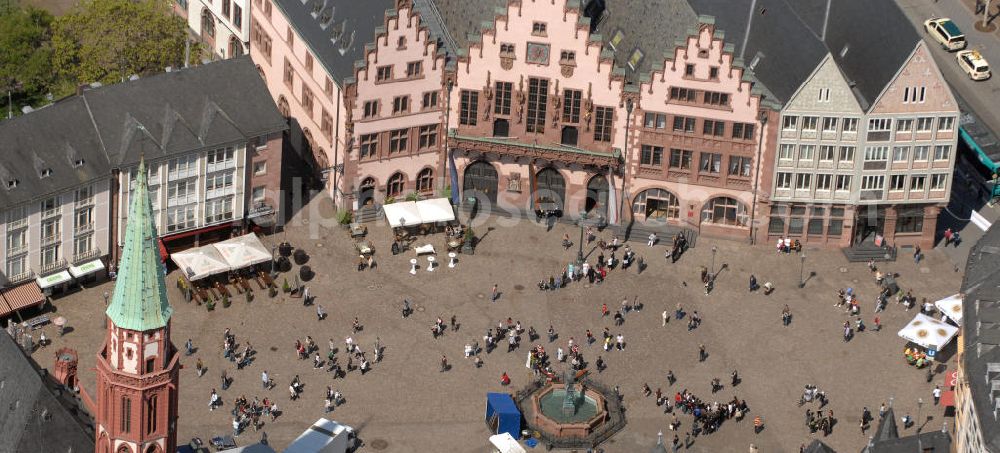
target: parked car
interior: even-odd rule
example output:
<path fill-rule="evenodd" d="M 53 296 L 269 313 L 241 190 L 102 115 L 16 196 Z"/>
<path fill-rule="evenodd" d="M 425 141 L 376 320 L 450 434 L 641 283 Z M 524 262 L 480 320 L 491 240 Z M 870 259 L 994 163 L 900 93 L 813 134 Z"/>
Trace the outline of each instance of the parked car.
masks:
<path fill-rule="evenodd" d="M 936 41 L 941 44 L 944 49 L 948 51 L 957 51 L 965 48 L 967 43 L 964 35 L 951 19 L 947 18 L 932 18 L 924 21 L 924 27 L 928 34 Z"/>
<path fill-rule="evenodd" d="M 956 57 L 958 64 L 970 77 L 973 80 L 979 81 L 988 79 L 991 75 L 990 69 L 986 60 L 977 50 L 962 50 L 957 53 Z"/>

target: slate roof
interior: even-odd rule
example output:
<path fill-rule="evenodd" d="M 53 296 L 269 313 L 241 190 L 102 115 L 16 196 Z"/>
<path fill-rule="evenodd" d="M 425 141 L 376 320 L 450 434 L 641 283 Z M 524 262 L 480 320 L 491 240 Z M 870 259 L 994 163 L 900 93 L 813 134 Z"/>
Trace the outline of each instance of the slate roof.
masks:
<path fill-rule="evenodd" d="M 453 54 L 460 50 L 468 52 L 470 42 L 469 35 L 480 35 L 484 22 L 492 23 L 497 14 L 498 9 L 505 11 L 509 0 L 415 0 L 419 11 L 423 12 L 429 8 L 435 8 L 445 29 L 450 37 L 443 39 L 448 47 L 457 46 L 448 50 Z M 433 15 L 429 19 L 433 20 Z M 454 42 L 449 44 L 449 40 Z"/>
<path fill-rule="evenodd" d="M 0 122 L 0 206 L 11 206 L 74 187 L 110 175 L 112 169 L 136 165 L 144 152 L 146 159 L 154 159 L 280 131 L 287 127 L 251 60 L 246 56 L 179 70 L 156 74 L 133 81 L 92 89 L 18 117 Z M 40 171 L 47 168 L 52 169 L 52 176 L 41 178 Z M 8 190 L 7 180 L 18 179 L 17 187 Z M 74 168 L 74 162 L 83 159 L 83 165 Z"/>
<path fill-rule="evenodd" d="M 990 363 L 1000 364 L 1000 296 L 1000 227 L 994 225 L 986 233 L 970 250 L 961 291 L 965 296 L 963 306 L 963 335 L 959 338 L 964 342 L 965 352 L 962 356 L 964 373 L 968 382 L 974 409 L 980 422 L 980 428 L 985 445 L 990 452 L 1000 452 L 1000 428 L 994 410 L 994 399 L 1000 395 L 991 395 L 991 383 L 986 380 L 1000 378 L 996 373 L 988 376 L 987 369 Z"/>
<path fill-rule="evenodd" d="M 365 46 L 374 40 L 377 29 L 383 27 L 386 11 L 394 6 L 393 0 L 275 0 L 274 4 L 279 8 L 297 34 L 303 39 L 318 61 L 341 87 L 345 80 L 354 76 L 354 63 L 363 59 Z"/>
<path fill-rule="evenodd" d="M 807 445 L 803 453 L 836 453 L 836 451 L 818 439 L 814 439 L 811 443 Z"/>
<path fill-rule="evenodd" d="M 22 352 L 11 337 L 4 332 L 0 332 L 0 374 L 0 419 L 0 453 L 38 452 L 61 453 L 92 451 L 94 447 L 93 422 L 80 403 L 71 393 L 60 389 L 60 385 L 47 376 L 43 376 L 40 369 Z"/>
<path fill-rule="evenodd" d="M 147 177 L 145 162 L 140 161 L 134 191 L 129 208 L 120 265 L 111 301 L 106 310 L 106 314 L 117 327 L 142 332 L 165 327 L 168 323 L 173 310 L 167 299 L 165 280 L 165 268 L 160 260 L 157 233 L 148 192 Z"/>
<path fill-rule="evenodd" d="M 662 69 L 665 56 L 674 57 L 674 48 L 678 41 L 695 32 L 698 24 L 697 14 L 687 2 L 682 0 L 606 0 L 605 10 L 599 19 L 595 32 L 600 34 L 605 43 L 605 50 L 613 52 L 615 63 L 622 68 L 626 68 L 626 75 L 631 80 L 636 80 L 638 75 L 648 74 L 653 69 Z M 628 62 L 636 47 L 645 55 L 635 69 L 628 67 Z M 623 38 L 616 47 L 611 46 L 610 42 L 620 29 Z"/>

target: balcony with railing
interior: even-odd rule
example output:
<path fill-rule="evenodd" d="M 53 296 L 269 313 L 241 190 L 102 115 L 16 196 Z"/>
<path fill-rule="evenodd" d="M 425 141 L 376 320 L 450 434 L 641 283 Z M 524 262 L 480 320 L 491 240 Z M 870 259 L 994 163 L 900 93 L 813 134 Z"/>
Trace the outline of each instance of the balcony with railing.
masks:
<path fill-rule="evenodd" d="M 28 248 L 26 242 L 21 244 L 9 244 L 7 248 L 7 257 L 11 256 L 16 255 L 27 252 Z"/>
<path fill-rule="evenodd" d="M 78 207 L 83 207 L 90 206 L 94 204 L 94 196 L 84 198 L 75 200 L 75 207 L 80 208 Z"/>
<path fill-rule="evenodd" d="M 89 233 L 94 231 L 94 222 L 90 222 L 85 224 L 79 224 L 75 226 L 75 233 L 78 235 Z"/>
<path fill-rule="evenodd" d="M 73 257 L 73 265 L 79 264 L 83 262 L 92 260 L 101 256 L 101 252 L 99 248 L 94 248 L 88 251 L 76 254 Z"/>
<path fill-rule="evenodd" d="M 59 259 L 47 264 L 43 264 L 40 268 L 40 273 L 44 275 L 45 274 L 56 271 L 61 270 L 67 267 L 67 263 L 65 259 Z"/>
<path fill-rule="evenodd" d="M 52 244 L 57 243 L 62 241 L 62 237 L 60 233 L 56 233 L 51 235 L 41 237 L 41 241 L 43 246 Z"/>
<path fill-rule="evenodd" d="M 14 220 L 8 221 L 6 225 L 8 231 L 15 229 L 24 228 L 28 226 L 28 217 L 24 217 Z"/>
<path fill-rule="evenodd" d="M 16 285 L 30 280 L 34 278 L 35 276 L 34 272 L 30 270 L 25 271 L 15 275 L 8 276 L 8 285 Z"/>
<path fill-rule="evenodd" d="M 61 211 L 62 210 L 58 207 L 50 209 L 44 210 L 41 213 L 41 217 L 44 219 L 55 217 L 59 215 Z"/>

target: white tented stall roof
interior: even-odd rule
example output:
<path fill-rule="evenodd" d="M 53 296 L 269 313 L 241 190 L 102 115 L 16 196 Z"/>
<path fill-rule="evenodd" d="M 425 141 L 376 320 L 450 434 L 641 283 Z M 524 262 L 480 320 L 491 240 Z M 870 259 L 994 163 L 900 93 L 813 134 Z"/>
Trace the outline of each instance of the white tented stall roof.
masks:
<path fill-rule="evenodd" d="M 265 247 L 254 233 L 250 233 L 245 235 L 232 238 L 218 243 L 212 244 L 223 258 L 231 270 L 241 269 L 249 266 L 270 261 L 273 258 L 271 252 Z"/>
<path fill-rule="evenodd" d="M 182 272 L 185 277 L 191 281 L 200 279 L 211 275 L 229 271 L 230 267 L 224 258 L 214 246 L 205 246 L 178 252 L 172 253 L 170 257 Z"/>
<path fill-rule="evenodd" d="M 282 453 L 346 453 L 349 446 L 349 437 L 353 429 L 345 425 L 327 419 L 321 418 L 305 431 L 286 448 Z"/>
<path fill-rule="evenodd" d="M 495 451 L 502 453 L 526 453 L 526 451 L 509 433 L 506 432 L 494 435 L 489 438 L 489 439 Z"/>
<path fill-rule="evenodd" d="M 961 326 L 962 324 L 962 310 L 964 297 L 960 294 L 956 294 L 946 298 L 936 301 L 935 306 L 951 320 Z"/>
<path fill-rule="evenodd" d="M 455 221 L 455 216 L 454 209 L 447 198 L 437 198 L 433 199 L 429 199 L 416 202 L 417 207 L 422 223 L 434 223 Z"/>
<path fill-rule="evenodd" d="M 939 351 L 945 347 L 958 332 L 958 328 L 947 323 L 943 322 L 922 314 L 917 314 L 914 319 L 898 332 L 899 336 L 923 347 Z"/>
<path fill-rule="evenodd" d="M 402 201 L 383 205 L 384 216 L 392 228 L 401 227 L 414 226 L 423 223 L 416 202 L 408 201 Z"/>

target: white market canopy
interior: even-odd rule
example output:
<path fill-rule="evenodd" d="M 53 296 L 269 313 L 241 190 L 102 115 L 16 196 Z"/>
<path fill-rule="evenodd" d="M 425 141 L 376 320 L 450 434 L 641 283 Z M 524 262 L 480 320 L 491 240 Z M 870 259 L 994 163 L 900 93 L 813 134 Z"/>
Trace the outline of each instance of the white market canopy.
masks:
<path fill-rule="evenodd" d="M 526 453 L 526 451 L 509 433 L 505 432 L 503 433 L 497 434 L 490 437 L 489 440 L 495 451 L 502 453 Z"/>
<path fill-rule="evenodd" d="M 170 257 L 189 281 L 197 280 L 215 274 L 231 270 L 222 254 L 214 246 L 204 246 L 170 254 Z"/>
<path fill-rule="evenodd" d="M 960 294 L 956 294 L 946 298 L 936 301 L 935 306 L 951 320 L 960 326 L 962 323 L 962 310 L 964 297 Z"/>
<path fill-rule="evenodd" d="M 383 209 L 385 216 L 391 227 L 404 227 L 430 223 L 448 222 L 455 220 L 454 210 L 447 198 L 437 198 L 414 202 L 410 201 L 398 202 L 384 205 Z"/>
<path fill-rule="evenodd" d="M 959 329 L 956 327 L 941 321 L 932 318 L 923 314 L 917 314 L 914 319 L 898 332 L 899 336 L 907 340 L 929 349 L 933 349 L 939 351 L 945 347 L 957 333 Z"/>
<path fill-rule="evenodd" d="M 250 233 L 245 235 L 236 237 L 217 243 L 210 245 L 217 249 L 228 265 L 230 270 L 235 270 L 272 260 L 272 253 L 265 247 L 254 233 Z"/>

